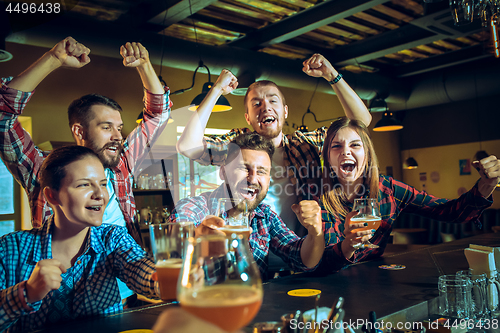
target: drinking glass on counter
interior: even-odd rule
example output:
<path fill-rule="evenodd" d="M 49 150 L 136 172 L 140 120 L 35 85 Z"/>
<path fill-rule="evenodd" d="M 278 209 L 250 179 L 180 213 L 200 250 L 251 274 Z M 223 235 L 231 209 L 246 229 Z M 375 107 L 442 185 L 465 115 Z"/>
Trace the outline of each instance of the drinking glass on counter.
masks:
<path fill-rule="evenodd" d="M 477 274 L 472 270 L 464 270 L 456 272 L 456 277 L 465 277 L 470 279 L 472 290 L 471 288 L 470 311 L 470 317 L 475 320 L 480 320 L 490 318 L 490 311 L 488 307 L 488 281 L 485 273 Z"/>
<path fill-rule="evenodd" d="M 365 227 L 356 229 L 356 230 L 361 231 L 370 230 L 374 229 L 375 230 L 379 228 L 381 224 L 381 218 L 379 208 L 378 200 L 371 198 L 364 198 L 360 199 L 354 199 L 353 211 L 359 211 L 358 215 L 351 218 L 350 222 L 351 224 L 358 223 L 365 223 L 369 224 Z M 362 243 L 357 244 L 355 247 L 359 247 L 363 246 L 366 248 L 376 248 L 380 247 L 367 241 Z"/>
<path fill-rule="evenodd" d="M 182 264 L 182 260 L 184 257 L 186 244 L 189 238 L 193 236 L 194 232 L 194 223 L 190 222 L 180 222 L 178 223 L 170 223 L 150 224 L 149 226 L 151 245 L 156 267 L 156 271 L 159 284 L 161 300 L 166 301 L 171 301 L 176 299 L 177 293 L 177 283 Z"/>
<path fill-rule="evenodd" d="M 439 314 L 443 316 L 459 319 L 467 319 L 471 318 L 472 288 L 472 284 L 469 277 L 456 275 L 441 275 L 438 280 L 439 300 L 438 298 Z"/>
<path fill-rule="evenodd" d="M 242 328 L 250 323 L 256 315 L 260 308 L 263 296 L 262 284 L 258 268 L 248 247 L 248 242 L 244 241 L 241 235 L 232 234 L 231 236 L 217 235 L 208 235 L 197 238 L 191 238 L 187 246 L 178 286 L 178 299 L 182 308 L 196 316 L 212 323 L 227 331 L 231 332 Z"/>
<path fill-rule="evenodd" d="M 225 220 L 225 225 L 217 230 L 223 231 L 228 236 L 233 234 L 242 235 L 247 241 L 250 235 L 251 231 L 249 224 L 249 215 L 247 206 L 247 202 L 244 200 L 222 198 L 218 200 L 217 212 L 217 216 Z"/>

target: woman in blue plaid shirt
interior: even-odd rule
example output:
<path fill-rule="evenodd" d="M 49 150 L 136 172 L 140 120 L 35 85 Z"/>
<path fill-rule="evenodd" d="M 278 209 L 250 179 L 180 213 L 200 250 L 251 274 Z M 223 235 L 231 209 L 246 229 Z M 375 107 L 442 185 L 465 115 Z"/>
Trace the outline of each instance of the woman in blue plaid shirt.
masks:
<path fill-rule="evenodd" d="M 159 298 L 152 277 L 155 270 L 154 262 L 128 234 L 126 228 L 108 225 L 101 226 L 104 209 L 108 202 L 107 181 L 103 166 L 95 152 L 88 148 L 80 146 L 67 146 L 53 151 L 44 162 L 40 171 L 43 192 L 55 213 L 39 228 L 11 233 L 0 238 L 0 331 L 29 331 L 46 327 L 53 323 L 88 316 L 111 314 L 123 310 L 116 278 L 120 279 L 136 292 L 151 298 Z"/>

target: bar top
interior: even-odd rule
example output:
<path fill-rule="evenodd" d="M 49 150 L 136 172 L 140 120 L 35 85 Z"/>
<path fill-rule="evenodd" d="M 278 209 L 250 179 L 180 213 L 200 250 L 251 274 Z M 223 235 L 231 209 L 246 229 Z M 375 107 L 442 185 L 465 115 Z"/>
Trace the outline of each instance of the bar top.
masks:
<path fill-rule="evenodd" d="M 488 233 L 451 242 L 412 250 L 394 254 L 389 254 L 378 259 L 352 265 L 336 273 L 317 277 L 314 273 L 299 274 L 272 280 L 264 284 L 264 298 L 262 306 L 253 323 L 267 321 L 279 321 L 282 314 L 293 313 L 297 310 L 305 311 L 314 308 L 315 297 L 296 297 L 287 295 L 288 291 L 298 289 L 316 289 L 321 290 L 320 306 L 330 307 L 340 296 L 344 297 L 345 321 L 367 320 L 369 311 L 375 311 L 378 319 L 429 300 L 438 296 L 437 284 L 439 275 L 452 274 L 459 270 L 468 269 L 468 264 L 463 251 L 470 244 L 490 246 L 500 246 L 500 233 Z M 134 329 L 151 328 L 160 312 L 173 305 L 162 304 L 129 310 L 124 313 L 102 318 L 80 320 L 47 328 L 51 332 L 107 332 L 119 332 Z M 378 267 L 389 264 L 403 265 L 407 268 L 400 270 L 386 270 Z"/>

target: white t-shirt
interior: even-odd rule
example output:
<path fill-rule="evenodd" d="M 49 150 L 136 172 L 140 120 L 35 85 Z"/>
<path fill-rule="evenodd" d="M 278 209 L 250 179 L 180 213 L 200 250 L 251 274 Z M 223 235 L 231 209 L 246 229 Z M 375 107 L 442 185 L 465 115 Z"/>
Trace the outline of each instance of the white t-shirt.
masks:
<path fill-rule="evenodd" d="M 103 223 L 113 225 L 125 227 L 126 225 L 125 219 L 122 210 L 121 210 L 119 202 L 112 185 L 111 179 L 114 175 L 108 167 L 105 170 L 107 181 L 107 188 L 109 195 L 109 201 L 105 209 L 103 217 Z"/>
<path fill-rule="evenodd" d="M 290 182 L 284 160 L 287 157 L 283 146 L 275 149 L 272 161 L 271 180 L 269 190 L 263 202 L 271 206 L 272 210 L 276 212 L 287 226 L 291 230 L 297 233 L 302 227 L 295 214 L 291 208 L 292 204 L 297 203 L 297 198 L 295 186 Z"/>

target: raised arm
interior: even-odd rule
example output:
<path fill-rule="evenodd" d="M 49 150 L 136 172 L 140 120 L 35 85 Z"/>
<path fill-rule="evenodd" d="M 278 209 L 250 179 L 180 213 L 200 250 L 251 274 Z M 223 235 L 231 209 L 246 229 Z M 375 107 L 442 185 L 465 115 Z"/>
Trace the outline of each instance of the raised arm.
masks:
<path fill-rule="evenodd" d="M 133 43 L 128 42 L 120 47 L 120 53 L 123 58 L 123 63 L 125 67 L 136 68 L 141 78 L 144 88 L 153 94 L 164 94 L 164 89 L 150 61 L 147 49 L 140 43 L 132 42 Z"/>
<path fill-rule="evenodd" d="M 473 161 L 473 166 L 477 169 L 481 176 L 481 178 L 478 183 L 478 189 L 481 194 L 484 198 L 489 198 L 492 194 L 496 187 L 500 182 L 500 161 L 495 155 L 490 155 L 490 156 L 479 161 Z"/>
<path fill-rule="evenodd" d="M 304 200 L 296 204 L 292 204 L 292 209 L 301 223 L 308 231 L 308 233 L 302 245 L 300 253 L 302 261 L 307 267 L 312 268 L 316 266 L 320 261 L 324 252 L 325 244 L 321 214 L 321 209 L 318 203 L 313 200 Z"/>
<path fill-rule="evenodd" d="M 74 68 L 81 68 L 90 62 L 89 54 L 91 50 L 71 37 L 68 37 L 56 44 L 51 50 L 47 52 L 27 69 L 9 82 L 8 87 L 25 92 L 33 91 L 44 78 L 59 67 Z"/>
<path fill-rule="evenodd" d="M 188 122 L 180 138 L 177 143 L 177 149 L 179 153 L 191 159 L 196 159 L 202 156 L 204 149 L 204 133 L 212 110 L 220 96 L 225 95 L 229 93 L 236 88 L 238 84 L 237 79 L 230 71 L 224 69 L 215 83 Z"/>
<path fill-rule="evenodd" d="M 330 83 L 335 93 L 339 99 L 343 107 L 345 113 L 348 118 L 361 121 L 368 127 L 372 119 L 372 117 L 365 104 L 351 87 L 347 83 L 344 79 L 341 79 L 335 83 L 333 82 L 339 74 L 336 70 L 326 58 L 319 54 L 315 54 L 310 58 L 303 62 L 303 71 L 308 75 L 314 77 L 322 77 Z"/>

